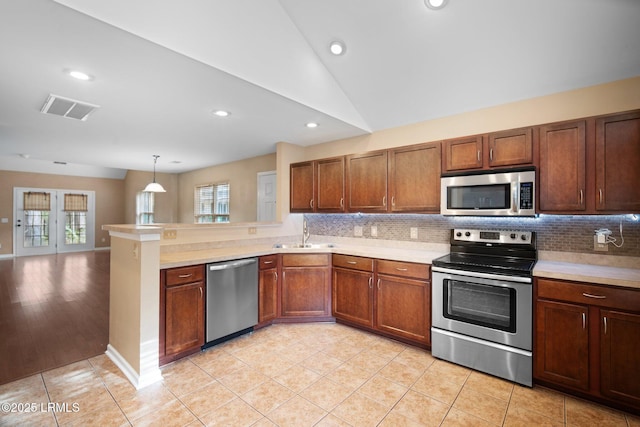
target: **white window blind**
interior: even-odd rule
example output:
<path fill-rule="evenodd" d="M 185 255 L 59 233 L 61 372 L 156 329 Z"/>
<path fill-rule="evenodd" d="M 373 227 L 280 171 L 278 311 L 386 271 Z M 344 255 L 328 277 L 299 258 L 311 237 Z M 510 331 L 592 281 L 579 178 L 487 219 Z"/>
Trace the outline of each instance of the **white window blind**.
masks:
<path fill-rule="evenodd" d="M 195 223 L 229 222 L 229 183 L 220 183 L 218 184 L 209 184 L 196 186 L 194 193 L 194 213 Z"/>
<path fill-rule="evenodd" d="M 137 193 L 136 200 L 136 224 L 152 224 L 154 221 L 154 193 L 141 191 Z"/>

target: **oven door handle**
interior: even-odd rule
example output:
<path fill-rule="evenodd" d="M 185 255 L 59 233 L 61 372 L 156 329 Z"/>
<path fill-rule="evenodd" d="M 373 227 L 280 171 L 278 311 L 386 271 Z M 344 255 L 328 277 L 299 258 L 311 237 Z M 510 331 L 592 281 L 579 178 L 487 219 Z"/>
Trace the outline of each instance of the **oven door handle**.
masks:
<path fill-rule="evenodd" d="M 432 271 L 435 272 L 446 273 L 454 275 L 470 277 L 481 278 L 493 280 L 499 280 L 511 282 L 526 283 L 532 283 L 532 279 L 530 277 L 510 276 L 501 275 L 486 273 L 476 272 L 472 272 L 441 267 L 432 267 Z"/>

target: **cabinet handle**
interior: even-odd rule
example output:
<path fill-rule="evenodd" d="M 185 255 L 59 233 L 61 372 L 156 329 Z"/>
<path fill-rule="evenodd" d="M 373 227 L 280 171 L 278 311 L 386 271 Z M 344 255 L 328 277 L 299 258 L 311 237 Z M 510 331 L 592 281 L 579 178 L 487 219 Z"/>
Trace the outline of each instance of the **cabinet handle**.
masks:
<path fill-rule="evenodd" d="M 386 196 L 387 195 L 383 196 L 382 202 L 383 206 L 387 207 L 386 206 Z"/>
<path fill-rule="evenodd" d="M 606 336 L 607 332 L 607 317 L 605 317 L 607 316 L 603 317 L 604 329 L 604 333 Z"/>
<path fill-rule="evenodd" d="M 275 261 L 269 260 L 271 261 L 264 261 L 264 264 L 271 264 Z"/>
<path fill-rule="evenodd" d="M 582 323 L 583 329 L 586 329 L 586 315 L 583 311 L 582 316 Z"/>
<path fill-rule="evenodd" d="M 182 274 L 177 277 L 181 278 L 188 278 L 194 275 L 192 274 L 194 273 L 191 273 L 187 274 Z"/>
<path fill-rule="evenodd" d="M 481 153 L 479 149 L 477 152 L 477 161 L 480 162 L 481 160 Z"/>
<path fill-rule="evenodd" d="M 404 268 L 396 267 L 397 272 L 398 271 L 404 271 L 402 272 L 407 271 L 408 271 L 408 268 Z"/>
<path fill-rule="evenodd" d="M 603 204 L 603 191 L 600 187 L 599 192 L 599 203 L 602 204 Z"/>
<path fill-rule="evenodd" d="M 582 295 L 589 298 L 600 299 L 606 299 L 606 296 L 602 295 L 595 295 L 587 293 L 583 293 Z"/>
<path fill-rule="evenodd" d="M 274 271 L 275 282 L 277 283 L 278 278 L 278 274 L 277 271 Z"/>
<path fill-rule="evenodd" d="M 358 263 L 355 261 L 347 261 L 347 263 L 352 265 L 356 265 Z"/>
<path fill-rule="evenodd" d="M 378 278 L 377 283 L 377 289 L 380 290 L 380 278 Z"/>
<path fill-rule="evenodd" d="M 200 299 L 204 298 L 203 297 L 203 288 L 201 287 L 199 288 L 200 292 Z"/>
<path fill-rule="evenodd" d="M 583 189 L 580 189 L 580 194 L 579 192 L 580 198 L 580 205 L 583 205 L 584 198 L 583 195 Z"/>
<path fill-rule="evenodd" d="M 492 162 L 493 158 L 493 148 L 491 148 L 490 151 L 490 159 Z"/>
<path fill-rule="evenodd" d="M 368 284 L 369 282 L 369 288 L 372 289 L 373 285 L 373 278 L 371 275 L 369 278 Z"/>
<path fill-rule="evenodd" d="M 396 207 L 395 206 L 395 196 L 392 196 L 391 202 L 392 206 Z"/>
<path fill-rule="evenodd" d="M 314 205 L 314 201 L 315 200 L 311 199 L 309 204 L 311 209 L 313 209 Z"/>
<path fill-rule="evenodd" d="M 344 198 L 341 198 L 340 201 L 340 207 L 343 208 L 344 206 Z"/>

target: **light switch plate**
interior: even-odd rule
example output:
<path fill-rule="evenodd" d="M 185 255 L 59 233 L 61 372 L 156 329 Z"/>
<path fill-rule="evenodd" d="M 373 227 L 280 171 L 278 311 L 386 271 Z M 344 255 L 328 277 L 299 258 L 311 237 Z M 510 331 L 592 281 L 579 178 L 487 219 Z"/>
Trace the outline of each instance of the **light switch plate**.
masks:
<path fill-rule="evenodd" d="M 371 226 L 371 236 L 373 237 L 377 237 L 378 235 L 377 226 Z"/>
<path fill-rule="evenodd" d="M 410 238 L 413 239 L 418 239 L 418 228 L 416 227 L 411 227 L 410 230 Z"/>
<path fill-rule="evenodd" d="M 363 227 L 361 226 L 354 226 L 354 236 L 357 237 L 362 237 L 363 235 Z"/>

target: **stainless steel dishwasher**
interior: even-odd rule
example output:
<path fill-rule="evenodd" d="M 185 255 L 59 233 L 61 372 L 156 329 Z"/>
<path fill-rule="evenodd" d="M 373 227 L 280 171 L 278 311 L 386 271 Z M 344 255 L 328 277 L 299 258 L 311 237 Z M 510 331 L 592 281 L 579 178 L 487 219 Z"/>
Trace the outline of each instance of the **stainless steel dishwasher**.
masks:
<path fill-rule="evenodd" d="M 243 259 L 217 263 L 207 265 L 206 284 L 207 297 L 206 306 L 206 343 L 203 348 L 213 345 L 230 338 L 251 331 L 258 321 L 258 265 L 257 258 Z"/>

